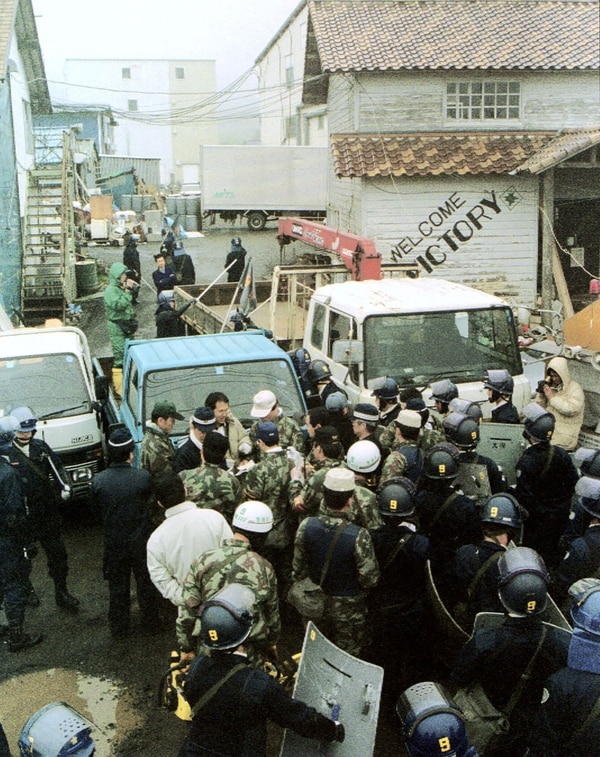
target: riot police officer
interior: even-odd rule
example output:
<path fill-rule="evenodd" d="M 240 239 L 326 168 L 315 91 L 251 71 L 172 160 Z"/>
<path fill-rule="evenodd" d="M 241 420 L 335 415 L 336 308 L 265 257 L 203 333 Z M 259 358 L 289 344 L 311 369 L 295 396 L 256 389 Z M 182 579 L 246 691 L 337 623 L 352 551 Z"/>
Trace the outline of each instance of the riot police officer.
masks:
<path fill-rule="evenodd" d="M 517 547 L 504 553 L 498 563 L 500 580 L 498 590 L 506 615 L 499 625 L 477 629 L 461 650 L 452 672 L 453 682 L 462 688 L 478 681 L 494 707 L 505 714 L 510 721 L 510 729 L 496 748 L 487 747 L 486 756 L 496 754 L 520 754 L 519 748 L 526 742 L 530 722 L 541 698 L 543 683 L 549 675 L 562 667 L 567 659 L 570 637 L 569 633 L 560 628 L 542 623 L 540 616 L 547 606 L 547 588 L 550 578 L 543 560 L 535 551 L 525 547 Z"/>
<path fill-rule="evenodd" d="M 498 596 L 498 585 L 499 575 L 498 562 L 512 541 L 520 542 L 520 535 L 522 528 L 522 516 L 521 509 L 517 501 L 512 495 L 503 493 L 490 496 L 482 505 L 480 515 L 483 540 L 477 545 L 464 545 L 457 552 L 455 559 L 455 573 L 462 590 L 462 599 L 465 603 L 466 611 L 462 619 L 466 629 L 471 627 L 477 612 L 502 612 L 502 605 Z"/>
<path fill-rule="evenodd" d="M 67 501 L 71 495 L 71 488 L 69 476 L 57 454 L 43 440 L 35 438 L 37 420 L 32 409 L 24 405 L 14 409 L 11 414 L 20 422 L 9 455 L 10 461 L 20 475 L 29 513 L 32 541 L 39 541 L 46 555 L 49 574 L 55 585 L 55 601 L 58 606 L 70 612 L 77 611 L 80 603 L 67 589 L 68 563 L 67 552 L 61 536 L 61 516 L 59 508 L 60 499 Z M 30 587 L 31 600 L 37 605 L 35 591 Z"/>
<path fill-rule="evenodd" d="M 279 683 L 264 671 L 251 668 L 244 650 L 244 643 L 250 634 L 254 623 L 254 594 L 247 586 L 231 583 L 205 602 L 199 610 L 201 639 L 210 654 L 195 659 L 186 678 L 185 695 L 192 707 L 192 721 L 189 734 L 179 752 L 179 757 L 194 757 L 209 754 L 238 755 L 267 753 L 267 721 L 271 720 L 284 728 L 290 728 L 301 736 L 326 742 L 344 741 L 344 729 L 341 723 L 328 719 L 300 700 L 292 699 Z"/>
<path fill-rule="evenodd" d="M 23 629 L 24 619 L 28 596 L 27 567 L 24 546 L 30 539 L 26 508 L 20 478 L 17 472 L 8 460 L 16 430 L 19 424 L 16 418 L 9 416 L 0 417 L 0 595 L 3 599 L 4 607 L 8 625 L 0 627 L 0 636 L 8 636 L 8 650 L 14 653 L 40 643 L 43 638 L 41 634 L 26 634 Z"/>
<path fill-rule="evenodd" d="M 484 387 L 487 391 L 489 401 L 492 407 L 491 416 L 492 422 L 501 423 L 517 424 L 520 423 L 519 415 L 511 400 L 514 389 L 514 381 L 507 369 L 490 369 L 486 371 L 486 379 L 484 383 Z"/>
<path fill-rule="evenodd" d="M 443 431 L 443 421 L 449 412 L 449 404 L 453 399 L 458 397 L 458 388 L 449 378 L 431 383 L 431 398 L 434 403 L 434 408 L 431 412 L 432 420 L 436 429 Z"/>
<path fill-rule="evenodd" d="M 523 543 L 539 552 L 550 567 L 555 568 L 562 556 L 558 542 L 568 523 L 570 502 L 578 477 L 575 467 L 568 453 L 561 448 L 550 444 L 555 426 L 555 417 L 535 403 L 530 403 L 524 409 L 524 436 L 530 444 L 516 464 L 517 481 L 514 493 L 518 501 L 529 513 Z"/>
<path fill-rule="evenodd" d="M 397 383 L 393 378 L 387 377 L 379 382 L 379 384 L 373 388 L 372 397 L 374 397 L 379 411 L 379 424 L 386 427 L 393 423 L 402 408 L 398 400 L 399 388 Z"/>
<path fill-rule="evenodd" d="M 572 598 L 571 616 L 575 625 L 570 644 L 567 665 L 550 676 L 545 683 L 539 710 L 530 730 L 529 754 L 539 757 L 586 757 L 597 753 L 600 736 L 600 579 L 585 578 L 573 584 L 569 592 Z"/>

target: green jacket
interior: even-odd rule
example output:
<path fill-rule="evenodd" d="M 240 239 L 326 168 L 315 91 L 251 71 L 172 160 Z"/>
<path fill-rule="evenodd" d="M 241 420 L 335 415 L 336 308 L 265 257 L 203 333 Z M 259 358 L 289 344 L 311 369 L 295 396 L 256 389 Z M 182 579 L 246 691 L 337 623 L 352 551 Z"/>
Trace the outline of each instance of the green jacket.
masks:
<path fill-rule="evenodd" d="M 131 293 L 122 287 L 120 281 L 120 276 L 128 270 L 122 263 L 116 262 L 111 265 L 109 273 L 109 283 L 105 290 L 103 295 L 106 318 L 110 321 L 129 320 L 133 319 L 134 315 Z"/>

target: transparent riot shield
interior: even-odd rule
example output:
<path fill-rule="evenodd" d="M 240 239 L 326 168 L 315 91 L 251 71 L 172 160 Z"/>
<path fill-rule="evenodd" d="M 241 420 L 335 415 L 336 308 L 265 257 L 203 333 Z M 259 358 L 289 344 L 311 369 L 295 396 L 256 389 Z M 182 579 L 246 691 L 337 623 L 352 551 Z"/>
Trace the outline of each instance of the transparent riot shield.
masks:
<path fill-rule="evenodd" d="M 302 738 L 290 730 L 285 730 L 280 757 L 307 757 L 327 755 L 334 757 L 370 757 L 374 749 L 383 676 L 383 669 L 347 654 L 328 640 L 313 623 L 309 622 L 306 631 L 293 696 L 304 701 L 314 707 L 326 717 L 340 721 L 344 724 L 346 735 L 343 743 L 324 744 Z"/>

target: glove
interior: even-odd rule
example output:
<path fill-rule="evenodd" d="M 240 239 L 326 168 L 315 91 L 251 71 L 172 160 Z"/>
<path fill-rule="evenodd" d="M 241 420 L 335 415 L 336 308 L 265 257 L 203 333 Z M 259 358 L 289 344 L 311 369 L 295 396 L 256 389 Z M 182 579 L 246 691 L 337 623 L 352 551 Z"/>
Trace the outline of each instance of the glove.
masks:
<path fill-rule="evenodd" d="M 334 741 L 339 743 L 343 743 L 345 739 L 345 727 L 341 722 L 337 721 L 333 721 L 335 728 L 335 736 Z"/>
<path fill-rule="evenodd" d="M 61 500 L 66 501 L 70 500 L 72 492 L 70 487 L 67 487 L 61 491 Z"/>
<path fill-rule="evenodd" d="M 241 454 L 245 456 L 250 454 L 252 451 L 252 447 L 249 443 L 245 442 L 240 443 L 240 444 L 238 449 L 240 453 Z"/>

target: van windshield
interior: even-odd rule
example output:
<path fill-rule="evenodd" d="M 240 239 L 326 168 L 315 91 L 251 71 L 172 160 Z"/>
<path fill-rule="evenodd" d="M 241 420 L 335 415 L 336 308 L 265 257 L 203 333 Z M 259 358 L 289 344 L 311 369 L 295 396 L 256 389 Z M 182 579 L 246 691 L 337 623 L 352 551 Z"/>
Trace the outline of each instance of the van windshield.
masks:
<path fill-rule="evenodd" d="M 253 396 L 261 390 L 269 389 L 274 392 L 285 414 L 301 422 L 305 411 L 297 386 L 297 381 L 288 363 L 283 360 L 272 359 L 264 361 L 236 364 L 209 365 L 150 372 L 145 379 L 145 397 L 144 418 L 149 421 L 153 406 L 157 401 L 172 401 L 185 420 L 176 422 L 173 435 L 188 434 L 189 420 L 196 408 L 203 405 L 210 392 L 222 392 L 228 397 L 231 412 L 246 428 L 257 420 L 250 415 Z"/>
<path fill-rule="evenodd" d="M 364 323 L 365 365 L 365 381 L 382 376 L 394 377 L 400 386 L 425 386 L 441 378 L 448 378 L 457 383 L 483 380 L 487 369 L 507 369 L 512 376 L 522 374 L 522 365 L 516 337 L 513 314 L 510 308 L 489 309 L 453 312 L 371 316 Z"/>
<path fill-rule="evenodd" d="M 76 356 L 69 354 L 53 354 L 0 360 L 0 406 L 5 413 L 16 406 L 25 405 L 31 408 L 38 419 L 64 418 L 91 411 L 91 402 L 80 364 Z"/>

